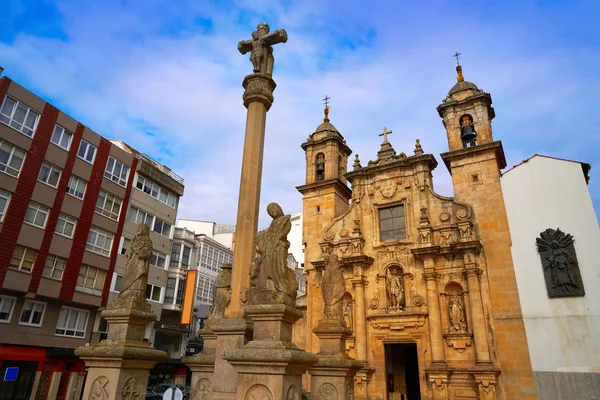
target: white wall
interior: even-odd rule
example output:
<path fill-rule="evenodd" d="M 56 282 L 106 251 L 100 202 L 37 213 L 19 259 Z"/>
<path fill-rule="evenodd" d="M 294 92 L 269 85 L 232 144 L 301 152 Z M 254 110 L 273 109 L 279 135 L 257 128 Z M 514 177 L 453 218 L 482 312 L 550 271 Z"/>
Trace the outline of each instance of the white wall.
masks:
<path fill-rule="evenodd" d="M 304 257 L 302 241 L 302 213 L 292 214 L 291 222 L 292 226 L 290 233 L 288 235 L 288 240 L 290 243 L 290 247 L 289 252 L 293 254 L 296 261 L 300 268 L 304 262 Z"/>
<path fill-rule="evenodd" d="M 580 163 L 536 156 L 528 161 L 506 172 L 501 179 L 508 217 L 512 241 L 511 249 L 532 364 L 533 371 L 600 372 L 600 230 Z M 582 297 L 550 299 L 547 294 L 540 256 L 537 251 L 536 240 L 540 233 L 548 228 L 559 229 L 574 236 L 574 245 L 586 294 Z"/>
<path fill-rule="evenodd" d="M 186 228 L 192 231 L 197 235 L 202 234 L 212 237 L 214 228 L 215 222 L 194 220 L 178 219 L 176 227 Z"/>

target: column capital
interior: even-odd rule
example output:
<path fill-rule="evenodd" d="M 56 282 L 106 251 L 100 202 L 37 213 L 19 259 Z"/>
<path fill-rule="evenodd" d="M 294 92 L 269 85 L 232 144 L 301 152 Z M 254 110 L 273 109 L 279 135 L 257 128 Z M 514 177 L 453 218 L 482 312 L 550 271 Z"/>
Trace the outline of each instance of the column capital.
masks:
<path fill-rule="evenodd" d="M 436 271 L 430 270 L 432 271 L 424 271 L 422 275 L 424 279 L 428 281 L 431 280 L 437 281 L 439 275 Z"/>
<path fill-rule="evenodd" d="M 355 275 L 351 280 L 352 283 L 354 287 L 360 286 L 361 287 L 365 287 L 368 285 L 368 281 L 362 276 L 357 276 Z"/>
<path fill-rule="evenodd" d="M 464 274 L 468 277 L 479 277 L 483 271 L 479 268 L 478 268 L 476 264 L 466 265 L 463 271 Z"/>
<path fill-rule="evenodd" d="M 248 108 L 251 102 L 260 102 L 264 104 L 268 112 L 274 100 L 273 93 L 276 87 L 275 81 L 268 75 L 259 73 L 256 73 L 245 76 L 242 84 L 245 90 L 243 96 L 243 102 L 245 107 Z"/>

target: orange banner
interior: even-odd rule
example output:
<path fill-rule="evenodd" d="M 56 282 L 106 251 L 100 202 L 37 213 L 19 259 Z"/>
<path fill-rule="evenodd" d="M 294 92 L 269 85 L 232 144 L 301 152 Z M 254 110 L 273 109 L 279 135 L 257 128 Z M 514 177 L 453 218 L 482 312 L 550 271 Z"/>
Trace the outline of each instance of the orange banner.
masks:
<path fill-rule="evenodd" d="M 192 316 L 194 305 L 195 293 L 197 278 L 198 270 L 188 270 L 186 279 L 184 295 L 181 314 L 181 325 L 189 325 L 192 320 Z"/>

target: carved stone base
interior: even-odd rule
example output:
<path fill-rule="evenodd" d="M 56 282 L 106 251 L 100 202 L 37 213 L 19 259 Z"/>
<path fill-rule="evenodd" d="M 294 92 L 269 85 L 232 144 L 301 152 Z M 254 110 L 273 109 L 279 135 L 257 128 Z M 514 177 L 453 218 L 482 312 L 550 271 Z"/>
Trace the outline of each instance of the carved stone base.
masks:
<path fill-rule="evenodd" d="M 365 364 L 363 362 L 354 360 L 348 357 L 324 356 L 319 356 L 319 362 L 309 369 L 309 373 L 311 377 L 311 390 L 314 398 L 321 398 L 354 399 L 354 377 L 359 369 Z"/>
<path fill-rule="evenodd" d="M 289 294 L 283 292 L 275 291 L 269 291 L 252 288 L 250 291 L 249 305 L 274 304 L 283 304 L 287 305 L 291 307 L 295 307 L 296 297 L 295 295 Z"/>
<path fill-rule="evenodd" d="M 319 339 L 320 345 L 320 350 L 319 355 L 334 356 L 349 358 L 346 354 L 346 350 L 345 341 L 350 337 L 352 332 L 349 328 L 342 326 L 340 321 L 336 320 L 326 320 L 324 319 L 319 321 L 317 327 L 313 329 L 313 331 Z"/>
<path fill-rule="evenodd" d="M 237 392 L 236 399 L 267 399 L 271 400 L 278 399 L 300 400 L 302 387 L 302 375 L 307 369 L 318 361 L 317 356 L 300 349 L 291 342 L 293 323 L 300 318 L 302 314 L 294 308 L 283 304 L 264 304 L 246 306 L 244 311 L 254 324 L 253 340 L 247 343 L 243 348 L 223 351 L 223 356 L 233 367 L 238 374 Z"/>
<path fill-rule="evenodd" d="M 229 351 L 242 348 L 252 336 L 253 328 L 253 324 L 245 318 L 224 318 L 212 322 L 211 327 L 217 338 L 214 362 L 214 371 L 212 381 L 211 379 L 212 392 L 208 398 L 212 400 L 223 399 L 233 400 L 237 399 L 236 394 L 239 380 L 238 373 L 228 361 L 223 358 L 223 353 Z"/>
<path fill-rule="evenodd" d="M 197 400 L 208 399 L 212 390 L 212 384 L 215 362 L 215 358 L 217 342 L 217 335 L 211 331 L 202 331 L 200 335 L 203 340 L 203 351 L 195 355 L 183 358 L 182 362 L 190 368 L 191 372 L 191 391 L 189 400 Z"/>
<path fill-rule="evenodd" d="M 444 334 L 444 337 L 448 346 L 453 347 L 456 351 L 460 353 L 464 352 L 466 348 L 472 346 L 472 339 L 473 333 L 448 333 Z"/>

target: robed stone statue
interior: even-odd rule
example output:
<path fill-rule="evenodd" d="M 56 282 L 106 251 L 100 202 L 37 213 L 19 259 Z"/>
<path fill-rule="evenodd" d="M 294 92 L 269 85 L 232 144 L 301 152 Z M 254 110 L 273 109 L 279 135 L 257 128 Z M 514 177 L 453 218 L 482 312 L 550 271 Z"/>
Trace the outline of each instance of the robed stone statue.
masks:
<path fill-rule="evenodd" d="M 404 309 L 404 287 L 403 276 L 402 271 L 395 267 L 387 269 L 386 278 L 386 286 L 388 298 L 388 304 L 390 309 L 396 311 Z"/>
<path fill-rule="evenodd" d="M 344 313 L 342 301 L 346 291 L 345 283 L 343 274 L 343 270 L 336 254 L 326 254 L 324 257 L 324 269 L 322 275 L 322 279 L 321 286 L 324 305 L 324 319 L 329 320 L 339 320 L 342 325 L 346 325 L 343 313 Z"/>
<path fill-rule="evenodd" d="M 213 298 L 213 303 L 206 317 L 204 326 L 204 330 L 209 331 L 212 323 L 213 322 L 224 317 L 225 309 L 229 305 L 231 298 L 231 271 L 232 267 L 231 264 L 222 264 L 222 268 L 221 271 L 216 278 L 215 286 L 215 290 Z"/>
<path fill-rule="evenodd" d="M 267 206 L 267 213 L 274 219 L 268 228 L 257 233 L 255 241 L 257 246 L 257 258 L 250 266 L 251 290 L 255 295 L 259 293 L 268 294 L 281 294 L 287 296 L 263 297 L 257 302 L 261 303 L 264 299 L 268 302 L 281 302 L 284 297 L 295 302 L 298 287 L 294 273 L 287 265 L 287 258 L 290 245 L 287 236 L 291 229 L 290 215 L 285 215 L 279 205 L 273 202 Z"/>
<path fill-rule="evenodd" d="M 135 302 L 146 303 L 146 288 L 148 279 L 149 265 L 149 259 L 152 255 L 153 245 L 149 235 L 149 226 L 141 222 L 138 226 L 137 232 L 125 254 L 126 260 L 125 272 L 121 291 L 118 297 L 119 303 L 126 299 L 130 299 Z"/>

